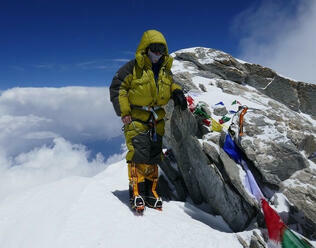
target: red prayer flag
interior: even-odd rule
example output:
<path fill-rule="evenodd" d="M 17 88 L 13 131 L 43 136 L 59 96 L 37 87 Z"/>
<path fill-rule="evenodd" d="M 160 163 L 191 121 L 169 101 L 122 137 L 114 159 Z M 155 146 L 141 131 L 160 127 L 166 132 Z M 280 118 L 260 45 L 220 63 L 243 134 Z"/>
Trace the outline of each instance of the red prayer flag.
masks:
<path fill-rule="evenodd" d="M 208 126 L 210 126 L 211 122 L 207 119 L 203 119 L 203 123 Z"/>
<path fill-rule="evenodd" d="M 194 99 L 190 96 L 187 96 L 186 98 L 189 105 L 192 105 L 194 103 Z"/>
<path fill-rule="evenodd" d="M 270 207 L 268 202 L 264 199 L 261 200 L 262 206 L 262 210 L 263 208 L 265 222 L 268 230 L 269 239 L 270 239 L 276 242 L 281 242 L 281 237 L 282 237 L 285 226 L 285 225 L 275 210 Z"/>

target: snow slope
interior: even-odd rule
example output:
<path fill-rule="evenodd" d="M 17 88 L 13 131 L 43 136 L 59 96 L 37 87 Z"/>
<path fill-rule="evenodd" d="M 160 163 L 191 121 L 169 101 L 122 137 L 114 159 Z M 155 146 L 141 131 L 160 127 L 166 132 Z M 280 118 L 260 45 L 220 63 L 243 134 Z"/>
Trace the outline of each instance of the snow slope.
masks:
<path fill-rule="evenodd" d="M 12 195 L 4 200 L 0 206 L 0 247 L 5 248 L 51 248 L 63 247 L 70 248 L 79 248 L 109 247 L 113 248 L 128 247 L 228 247 L 241 247 L 235 235 L 221 218 L 209 215 L 187 203 L 171 201 L 164 203 L 164 208 L 162 212 L 150 209 L 146 210 L 143 216 L 137 216 L 129 209 L 128 202 L 127 173 L 125 160 L 112 165 L 94 177 L 70 177 L 48 184 L 35 187 L 27 191 Z"/>

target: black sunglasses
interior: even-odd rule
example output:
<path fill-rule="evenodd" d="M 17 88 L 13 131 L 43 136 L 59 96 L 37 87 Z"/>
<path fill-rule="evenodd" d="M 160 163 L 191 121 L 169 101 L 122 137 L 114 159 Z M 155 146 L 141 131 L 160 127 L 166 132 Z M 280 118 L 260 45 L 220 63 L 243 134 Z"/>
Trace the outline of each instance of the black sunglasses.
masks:
<path fill-rule="evenodd" d="M 153 43 L 148 46 L 148 47 L 153 53 L 157 53 L 159 52 L 160 54 L 164 54 L 166 50 L 165 47 L 165 45 L 160 43 Z"/>

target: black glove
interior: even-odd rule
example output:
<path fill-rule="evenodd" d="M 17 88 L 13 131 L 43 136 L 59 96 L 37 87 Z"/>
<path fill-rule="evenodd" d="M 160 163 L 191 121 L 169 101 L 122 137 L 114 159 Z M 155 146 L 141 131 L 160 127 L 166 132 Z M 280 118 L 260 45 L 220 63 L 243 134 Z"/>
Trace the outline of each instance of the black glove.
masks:
<path fill-rule="evenodd" d="M 176 106 L 179 105 L 181 108 L 181 110 L 186 110 L 187 108 L 187 101 L 182 90 L 177 89 L 175 90 L 174 90 L 172 94 L 172 98 L 174 102 L 175 107 Z"/>

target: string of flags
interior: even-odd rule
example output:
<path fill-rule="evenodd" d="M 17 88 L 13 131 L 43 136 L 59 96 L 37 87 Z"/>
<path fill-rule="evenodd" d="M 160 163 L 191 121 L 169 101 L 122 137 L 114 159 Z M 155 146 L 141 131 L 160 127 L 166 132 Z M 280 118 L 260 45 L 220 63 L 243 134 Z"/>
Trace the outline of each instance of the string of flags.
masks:
<path fill-rule="evenodd" d="M 232 106 L 233 105 L 237 104 L 242 105 L 239 101 L 235 100 L 232 102 Z"/>
<path fill-rule="evenodd" d="M 268 242 L 268 246 L 271 248 L 311 248 L 313 247 L 304 239 L 298 236 L 286 226 L 280 217 L 277 213 L 269 204 L 265 198 L 262 192 L 253 175 L 249 169 L 243 153 L 235 143 L 229 134 L 226 134 L 225 141 L 223 147 L 224 151 L 237 163 L 241 165 L 246 173 L 244 183 L 245 187 L 249 193 L 253 196 L 261 206 L 264 216 L 269 238 Z"/>
<path fill-rule="evenodd" d="M 238 138 L 243 135 L 243 118 L 249 108 L 242 105 L 239 101 L 235 100 L 231 103 L 231 106 L 238 105 L 238 110 L 231 109 L 217 121 L 207 113 L 205 104 L 201 102 L 197 104 L 194 103 L 194 99 L 188 95 L 187 100 L 189 106 L 189 110 L 194 114 L 202 118 L 204 124 L 211 127 L 212 131 L 222 132 L 223 126 L 226 122 L 231 121 L 230 127 L 228 129 L 223 147 L 224 151 L 237 163 L 240 164 L 245 172 L 244 184 L 246 189 L 249 193 L 258 203 L 260 205 L 263 212 L 269 238 L 268 245 L 271 248 L 312 248 L 312 245 L 303 238 L 300 237 L 286 226 L 276 211 L 271 207 L 266 199 L 247 164 L 245 156 L 243 153 L 235 143 L 231 137 L 231 135 L 235 136 L 236 125 L 239 129 L 238 134 Z M 221 101 L 212 106 L 214 109 L 226 105 Z M 316 157 L 316 152 L 310 155 L 311 158 Z M 234 122 L 237 116 L 237 123 Z"/>
<path fill-rule="evenodd" d="M 210 126 L 212 131 L 221 132 L 223 129 L 223 124 L 229 122 L 237 113 L 238 115 L 239 107 L 242 106 L 240 102 L 236 100 L 234 100 L 231 104 L 231 106 L 236 105 L 238 105 L 238 109 L 237 111 L 232 109 L 228 111 L 228 113 L 220 118 L 218 121 L 211 117 L 211 115 L 205 110 L 207 109 L 206 104 L 202 102 L 197 102 L 199 103 L 195 104 L 194 100 L 190 95 L 186 97 L 189 109 L 193 114 L 202 118 L 202 122 L 207 126 Z M 220 107 L 226 105 L 221 101 L 217 103 L 212 107 L 215 108 Z"/>

